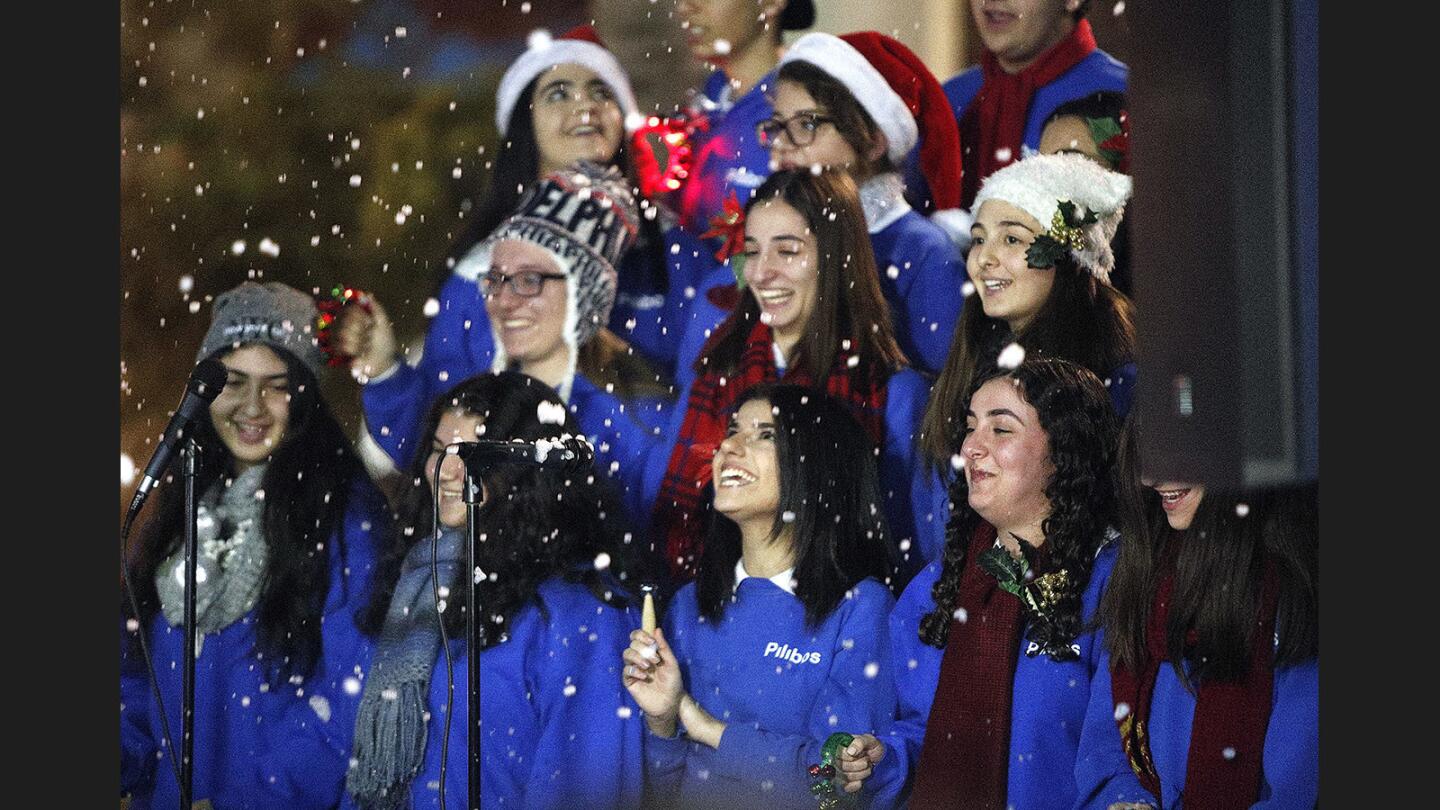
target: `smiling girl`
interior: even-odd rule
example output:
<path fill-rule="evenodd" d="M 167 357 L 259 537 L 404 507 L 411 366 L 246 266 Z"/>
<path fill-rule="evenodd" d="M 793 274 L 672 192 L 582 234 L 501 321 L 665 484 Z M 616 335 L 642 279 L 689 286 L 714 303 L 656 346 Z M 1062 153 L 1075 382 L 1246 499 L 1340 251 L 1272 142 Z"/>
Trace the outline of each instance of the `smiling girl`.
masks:
<path fill-rule="evenodd" d="M 843 402 L 807 387 L 768 383 L 749 389 L 731 414 L 725 436 L 711 459 L 714 510 L 696 581 L 681 587 L 654 635 L 636 629 L 624 654 L 624 683 L 646 715 L 646 773 L 650 798 L 656 806 L 813 808 L 807 766 L 818 762 L 825 739 L 839 728 L 880 731 L 893 716 L 895 697 L 889 672 L 886 617 L 894 601 L 885 585 L 887 542 L 871 445 Z"/>
<path fill-rule="evenodd" d="M 353 616 L 360 606 L 388 511 L 322 397 L 318 382 L 324 362 L 312 332 L 318 313 L 310 297 L 283 284 L 247 282 L 215 299 L 213 320 L 196 359 L 217 358 L 227 370 L 226 384 L 197 425 L 197 631 L 195 702 L 194 797 L 221 806 L 333 807 L 346 768 L 323 745 L 296 732 L 322 722 L 353 698 L 342 687 L 361 659 Z M 184 593 L 183 504 L 178 457 L 129 566 L 140 607 L 121 643 L 121 783 L 134 808 L 173 807 L 180 801 L 171 748 L 161 744 L 166 730 L 177 736 L 181 730 Z M 154 700 L 136 635 L 145 633 L 165 714 Z M 309 780 L 286 779 L 293 770 L 308 771 Z"/>
<path fill-rule="evenodd" d="M 911 483 L 915 467 L 912 431 L 927 395 L 927 385 L 917 372 L 904 367 L 875 271 L 854 182 L 841 171 L 780 171 L 770 177 L 747 206 L 744 227 L 744 289 L 737 307 L 710 337 L 694 366 L 696 374 L 679 427 L 669 435 L 679 436 L 668 456 L 652 455 L 646 483 L 659 482 L 653 522 L 667 562 L 679 582 L 691 579 L 702 550 L 702 492 L 711 479 L 710 461 L 726 430 L 725 416 L 738 397 L 753 385 L 780 380 L 828 393 L 848 403 L 880 452 L 879 465 L 887 519 L 897 543 L 907 545 L 913 530 Z"/>

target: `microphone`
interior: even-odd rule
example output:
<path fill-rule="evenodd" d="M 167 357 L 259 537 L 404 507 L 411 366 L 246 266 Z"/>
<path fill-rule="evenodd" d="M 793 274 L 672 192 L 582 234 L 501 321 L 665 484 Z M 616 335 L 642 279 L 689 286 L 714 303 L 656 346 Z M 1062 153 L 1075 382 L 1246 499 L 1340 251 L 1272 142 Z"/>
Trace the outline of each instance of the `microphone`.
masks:
<path fill-rule="evenodd" d="M 191 429 L 204 410 L 216 399 L 225 385 L 228 374 L 223 364 L 214 358 L 207 358 L 196 366 L 187 382 L 186 391 L 179 406 L 172 417 L 146 469 L 126 515 L 130 517 L 137 513 L 163 474 L 187 431 Z"/>
<path fill-rule="evenodd" d="M 496 463 L 512 463 L 532 465 L 568 473 L 579 473 L 593 462 L 594 449 L 583 436 L 565 434 L 556 439 L 539 439 L 534 442 L 483 440 L 471 442 L 459 442 L 447 446 L 446 453 L 459 456 L 468 468 L 473 464 L 481 465 L 482 469 Z"/>

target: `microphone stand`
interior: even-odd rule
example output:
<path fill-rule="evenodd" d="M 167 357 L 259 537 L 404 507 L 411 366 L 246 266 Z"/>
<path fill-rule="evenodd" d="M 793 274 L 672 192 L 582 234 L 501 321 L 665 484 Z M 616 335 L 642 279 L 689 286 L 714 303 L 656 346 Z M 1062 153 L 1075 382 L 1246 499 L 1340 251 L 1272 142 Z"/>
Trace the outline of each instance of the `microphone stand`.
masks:
<path fill-rule="evenodd" d="M 189 810 L 192 806 L 196 648 L 198 637 L 196 622 L 196 573 L 198 564 L 197 531 L 197 502 L 195 488 L 197 446 L 193 438 L 187 436 L 180 448 L 184 483 L 184 514 L 185 582 L 184 623 L 186 632 L 184 642 L 184 667 L 182 671 L 182 743 L 180 769 L 180 810 Z"/>
<path fill-rule="evenodd" d="M 480 632 L 482 626 L 478 617 L 478 606 L 476 573 L 478 565 L 477 543 L 478 529 L 478 511 L 482 503 L 480 477 L 467 460 L 465 466 L 464 500 L 466 505 L 467 529 L 466 561 L 467 565 L 466 616 L 468 647 L 467 673 L 468 677 L 468 802 L 466 806 L 472 810 L 480 810 L 480 788 L 482 765 L 481 757 L 480 660 L 481 645 Z M 487 470 L 491 462 L 487 461 L 484 466 Z"/>

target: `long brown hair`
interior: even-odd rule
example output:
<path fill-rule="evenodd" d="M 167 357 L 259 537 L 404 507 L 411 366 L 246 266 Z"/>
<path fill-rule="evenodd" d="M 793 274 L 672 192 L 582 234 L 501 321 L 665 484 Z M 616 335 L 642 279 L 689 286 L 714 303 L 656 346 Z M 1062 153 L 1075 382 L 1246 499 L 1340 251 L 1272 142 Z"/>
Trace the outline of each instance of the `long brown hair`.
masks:
<path fill-rule="evenodd" d="M 1245 490 L 1207 487 L 1188 530 L 1171 530 L 1157 492 L 1141 483 L 1137 414 L 1133 410 L 1122 433 L 1117 471 L 1122 533 L 1121 548 L 1096 617 L 1104 628 L 1105 643 L 1115 665 L 1138 671 L 1147 659 L 1147 631 L 1155 591 L 1166 572 L 1160 569 L 1164 545 L 1176 542 L 1173 572 L 1175 580 L 1166 633 L 1167 658 L 1186 684 L 1202 677 L 1230 681 L 1243 677 L 1248 666 L 1267 559 L 1275 564 L 1280 589 L 1275 626 L 1279 641 L 1274 657 L 1276 667 L 1296 663 L 1318 655 L 1318 485 L 1313 483 Z M 1189 661 L 1191 677 L 1185 677 L 1182 665 Z M 1187 645 L 1187 636 L 1194 630 L 1195 645 Z"/>
<path fill-rule="evenodd" d="M 1056 275 L 1049 297 L 1029 326 L 1020 335 L 1013 334 L 1005 321 L 985 315 L 979 298 L 972 296 L 962 309 L 945 363 L 936 381 L 921 424 L 920 446 L 928 461 L 938 470 L 943 470 L 958 447 L 964 423 L 962 404 L 974 380 L 995 362 L 1001 350 L 1012 341 L 1020 344 L 1028 355 L 1046 355 L 1083 365 L 1103 381 L 1117 368 L 1135 358 L 1135 332 L 1132 301 L 1122 293 L 1081 268 L 1068 253 L 1060 257 L 1051 271 Z"/>
<path fill-rule="evenodd" d="M 817 246 L 818 270 L 816 302 L 790 366 L 806 368 L 820 386 L 832 368 L 842 341 L 848 341 L 863 364 L 896 370 L 907 364 L 895 338 L 889 310 L 882 292 L 856 184 L 844 171 L 829 169 L 817 173 L 807 169 L 775 172 L 761 185 L 746 207 L 747 219 L 757 206 L 777 199 L 791 206 L 804 218 Z M 761 309 L 753 294 L 743 294 L 734 317 L 727 320 L 694 364 L 697 375 L 712 367 L 726 373 L 734 373 L 754 324 L 760 319 Z"/>

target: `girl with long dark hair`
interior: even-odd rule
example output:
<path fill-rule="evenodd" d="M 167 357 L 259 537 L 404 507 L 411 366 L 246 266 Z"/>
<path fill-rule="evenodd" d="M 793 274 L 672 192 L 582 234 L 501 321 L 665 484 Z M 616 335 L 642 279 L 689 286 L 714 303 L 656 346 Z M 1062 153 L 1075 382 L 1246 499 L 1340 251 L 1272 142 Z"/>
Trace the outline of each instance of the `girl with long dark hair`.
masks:
<path fill-rule="evenodd" d="M 958 132 L 943 90 L 923 62 L 902 43 L 875 31 L 837 35 L 815 32 L 799 38 L 784 54 L 772 93 L 774 114 L 758 128 L 779 168 L 807 168 L 814 165 L 843 167 L 857 183 L 882 289 L 890 308 L 900 348 L 915 367 L 932 374 L 941 370 L 964 298 L 965 267 L 959 249 L 942 224 L 961 229 L 959 206 L 961 151 Z M 916 211 L 907 200 L 899 169 L 918 142 L 920 161 L 935 195 L 934 210 Z"/>
<path fill-rule="evenodd" d="M 829 734 L 843 728 L 879 731 L 893 716 L 895 697 L 889 669 L 886 619 L 894 600 L 884 583 L 888 545 L 871 445 L 845 403 L 808 387 L 766 383 L 748 389 L 730 415 L 726 436 L 712 458 L 713 510 L 697 580 L 680 588 L 655 634 L 635 630 L 625 654 L 625 684 L 643 710 L 648 728 L 646 765 L 651 803 L 661 806 L 813 808 L 807 766 L 818 762 Z"/>
<path fill-rule="evenodd" d="M 953 478 L 952 456 L 961 440 L 963 400 L 974 379 L 995 365 L 1007 348 L 1012 355 L 1058 357 L 1084 366 L 1104 382 L 1120 419 L 1125 417 L 1136 375 L 1134 330 L 1130 300 L 1107 283 L 1113 264 L 1112 240 L 1131 189 L 1130 178 L 1104 169 L 1081 154 L 1033 155 L 999 170 L 986 180 L 976 201 L 971 247 L 966 259 L 971 298 L 961 313 L 944 366 L 933 387 L 918 439 L 925 457 L 941 481 Z M 929 562 L 939 558 L 943 544 L 944 485 L 932 480 L 928 491 L 936 496 L 931 505 L 919 506 L 920 554 Z"/>
<path fill-rule="evenodd" d="M 892 732 L 881 737 L 861 735 L 842 757 L 840 772 L 847 790 L 868 789 L 882 808 L 907 800 L 910 808 L 1069 808 L 1077 796 L 1072 774 L 1091 683 L 1099 665 L 1100 643 L 1087 624 L 1096 609 L 1116 554 L 1113 467 L 1118 424 L 1101 381 L 1079 365 L 1054 358 L 1030 357 L 1013 370 L 997 369 L 977 378 L 964 402 L 964 437 L 957 449 L 962 469 L 950 494 L 953 504 L 943 559 L 929 564 L 905 589 L 889 619 L 900 709 Z"/>
<path fill-rule="evenodd" d="M 571 474 L 522 465 L 498 465 L 481 476 L 477 551 L 482 723 L 482 806 L 627 808 L 637 806 L 642 794 L 641 728 L 632 704 L 619 684 L 617 658 L 639 620 L 634 594 L 655 569 L 638 552 L 610 496 L 589 470 Z M 479 374 L 455 386 L 432 406 L 424 423 L 432 444 L 412 464 L 397 500 L 393 529 L 385 533 L 386 549 L 374 568 L 368 603 L 356 614 L 366 653 L 350 680 L 352 695 L 327 721 L 295 732 L 292 738 L 326 748 L 340 776 L 324 785 L 342 808 L 439 808 L 443 772 L 445 808 L 464 808 L 468 791 L 468 643 L 466 637 L 464 469 L 459 456 L 446 451 L 455 442 L 490 440 L 534 443 L 573 435 L 577 426 L 551 387 L 521 373 Z"/>
<path fill-rule="evenodd" d="M 1095 680 L 1076 767 L 1081 808 L 1314 807 L 1318 798 L 1318 509 L 1316 484 L 1307 484 L 1242 491 L 1180 482 L 1141 481 L 1134 421 L 1123 444 L 1121 485 L 1126 493 L 1124 541 L 1100 609 L 1106 652 Z"/>
<path fill-rule="evenodd" d="M 226 385 L 197 423 L 197 620 L 195 700 L 194 797 L 221 806 L 332 807 L 346 767 L 322 745 L 294 733 L 303 726 L 323 723 L 349 697 L 343 685 L 361 659 L 353 615 L 363 602 L 378 536 L 386 530 L 387 509 L 318 390 L 323 361 L 313 333 L 317 312 L 311 297 L 281 284 L 247 282 L 215 299 L 213 320 L 196 359 L 218 358 L 228 371 Z M 121 706 L 122 790 L 131 795 L 131 808 L 174 807 L 180 799 L 172 768 L 180 748 L 184 601 L 183 496 L 178 457 L 128 564 L 128 576 L 137 593 L 140 615 L 129 615 L 122 649 Z M 166 715 L 153 698 L 136 635 L 145 633 Z M 309 771 L 314 781 L 290 781 L 283 776 L 297 768 Z M 174 750 L 161 744 L 167 724 Z"/>
<path fill-rule="evenodd" d="M 655 543 L 663 544 L 665 559 L 677 581 L 690 580 L 703 550 L 702 490 L 711 480 L 710 460 L 725 431 L 729 411 L 751 385 L 779 380 L 828 393 L 848 404 L 877 447 L 887 520 L 898 549 L 906 549 L 914 532 L 911 497 L 916 460 L 912 435 L 928 391 L 923 377 L 905 366 L 880 287 L 854 182 L 843 171 L 779 171 L 767 179 L 747 205 L 743 225 L 745 286 L 733 311 L 713 333 L 695 363 L 685 408 L 672 422 L 673 450 L 652 454 L 645 482 L 647 492 L 658 485 L 654 511 Z"/>

